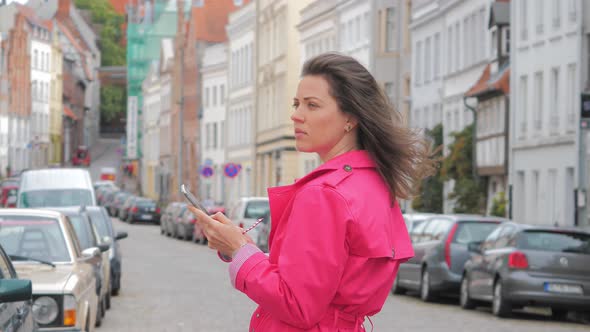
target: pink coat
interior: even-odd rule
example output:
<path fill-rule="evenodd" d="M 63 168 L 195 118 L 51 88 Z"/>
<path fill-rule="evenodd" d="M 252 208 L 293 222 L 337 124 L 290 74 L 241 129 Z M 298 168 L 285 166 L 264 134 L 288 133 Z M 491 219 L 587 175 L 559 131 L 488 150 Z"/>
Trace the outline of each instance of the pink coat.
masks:
<path fill-rule="evenodd" d="M 272 229 L 269 240 L 270 256 L 257 251 L 241 262 L 235 278 L 235 287 L 260 305 L 251 318 L 250 331 L 263 332 L 308 331 L 361 331 L 365 316 L 372 316 L 380 311 L 389 294 L 400 263 L 404 262 L 413 256 L 413 249 L 398 205 L 391 206 L 389 191 L 366 151 L 352 151 L 332 159 L 292 185 L 268 189 L 271 211 Z"/>

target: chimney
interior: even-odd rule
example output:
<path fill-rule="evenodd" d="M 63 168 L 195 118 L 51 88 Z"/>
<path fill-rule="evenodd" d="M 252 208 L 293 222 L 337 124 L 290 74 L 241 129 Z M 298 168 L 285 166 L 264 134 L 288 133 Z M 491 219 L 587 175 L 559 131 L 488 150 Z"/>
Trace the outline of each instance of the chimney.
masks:
<path fill-rule="evenodd" d="M 58 8 L 57 13 L 60 15 L 65 16 L 69 16 L 70 8 L 71 4 L 71 0 L 58 0 Z"/>

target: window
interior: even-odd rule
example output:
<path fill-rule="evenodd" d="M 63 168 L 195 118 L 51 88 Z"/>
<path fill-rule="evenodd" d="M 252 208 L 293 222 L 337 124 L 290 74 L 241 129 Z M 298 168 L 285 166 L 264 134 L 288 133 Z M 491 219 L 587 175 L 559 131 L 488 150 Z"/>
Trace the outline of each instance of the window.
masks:
<path fill-rule="evenodd" d="M 216 106 L 217 104 L 217 86 L 213 86 L 212 91 L 212 106 Z"/>
<path fill-rule="evenodd" d="M 539 130 L 542 128 L 543 110 L 543 73 L 539 72 L 535 74 L 534 101 L 534 107 L 533 107 L 535 123 L 535 129 Z"/>
<path fill-rule="evenodd" d="M 575 116 L 575 107 L 576 103 L 575 101 L 577 97 L 576 86 L 576 63 L 568 65 L 567 80 L 567 90 L 568 94 L 566 102 L 567 111 L 567 115 L 568 129 L 574 129 L 570 127 L 574 124 Z"/>
<path fill-rule="evenodd" d="M 539 206 L 539 200 L 540 196 L 539 189 L 540 189 L 539 184 L 539 171 L 534 170 L 532 178 L 533 178 L 531 193 L 532 193 L 531 198 L 532 196 L 532 207 L 531 211 L 533 215 L 533 220 L 538 218 Z"/>
<path fill-rule="evenodd" d="M 455 46 L 457 50 L 461 48 L 462 47 L 460 44 L 460 23 L 458 22 L 456 22 L 455 27 Z M 455 57 L 455 67 L 454 67 L 457 71 L 461 69 L 460 64 L 460 53 L 458 52 L 456 52 Z"/>
<path fill-rule="evenodd" d="M 395 96 L 394 89 L 394 83 L 390 82 L 388 82 L 384 84 L 384 88 L 385 92 L 389 99 L 389 100 L 393 106 L 394 104 L 394 100 Z"/>
<path fill-rule="evenodd" d="M 544 5 L 542 2 L 541 4 L 537 4 L 535 7 L 536 20 L 535 25 L 536 23 L 536 30 L 537 34 L 542 34 L 543 32 L 544 9 Z"/>
<path fill-rule="evenodd" d="M 577 11 L 576 6 L 576 2 L 579 0 L 569 0 L 568 3 L 568 14 L 570 22 L 575 22 L 576 20 Z"/>
<path fill-rule="evenodd" d="M 521 24 L 520 31 L 521 40 L 523 41 L 527 40 L 528 36 L 528 15 L 527 4 L 528 0 L 522 0 L 519 2 L 520 6 L 519 8 L 520 12 L 520 20 Z"/>
<path fill-rule="evenodd" d="M 550 109 L 551 115 L 550 122 L 552 127 L 556 128 L 559 124 L 559 118 L 558 112 L 560 103 L 559 96 L 559 68 L 553 68 L 551 72 L 552 72 L 551 77 L 551 111 Z"/>
<path fill-rule="evenodd" d="M 498 56 L 498 42 L 499 34 L 496 26 L 493 26 L 491 30 L 491 36 L 492 34 L 491 40 L 490 47 L 492 59 L 496 59 Z"/>
<path fill-rule="evenodd" d="M 386 42 L 386 51 L 392 51 L 396 49 L 396 36 L 397 32 L 395 28 L 395 8 L 386 8 L 386 24 L 385 28 Z"/>
<path fill-rule="evenodd" d="M 448 46 L 447 63 L 447 74 L 449 74 L 453 72 L 453 51 L 455 48 L 453 41 L 453 37 L 454 35 L 453 31 L 453 27 L 452 25 L 447 28 L 447 42 Z"/>
<path fill-rule="evenodd" d="M 527 129 L 527 116 L 529 112 L 528 107 L 528 80 L 527 76 L 522 76 L 520 79 L 519 95 L 518 99 L 520 104 L 519 110 L 517 110 L 517 117 L 519 117 L 520 129 L 521 134 L 525 134 Z"/>
<path fill-rule="evenodd" d="M 219 132 L 220 130 L 219 143 L 219 147 L 222 148 L 223 148 L 224 140 L 224 128 L 225 124 L 224 121 L 221 121 L 220 123 L 220 127 Z"/>
<path fill-rule="evenodd" d="M 470 41 L 469 37 L 470 31 L 470 18 L 466 17 L 463 22 L 463 46 L 462 44 L 463 52 L 463 64 L 465 67 L 471 65 L 470 50 L 473 45 L 470 45 Z"/>
<path fill-rule="evenodd" d="M 508 27 L 504 27 L 503 30 L 503 34 L 502 51 L 502 55 L 507 56 L 511 55 L 510 54 L 510 28 Z"/>
<path fill-rule="evenodd" d="M 431 78 L 431 37 L 427 37 L 425 43 L 425 47 L 424 68 L 424 82 L 429 82 Z"/>
<path fill-rule="evenodd" d="M 561 6 L 562 0 L 552 0 L 553 4 L 552 19 L 552 24 L 554 28 L 559 28 L 561 23 Z"/>
<path fill-rule="evenodd" d="M 218 128 L 217 123 L 213 123 L 212 126 L 212 148 L 217 149 L 218 147 L 217 142 L 218 144 Z"/>
<path fill-rule="evenodd" d="M 225 86 L 222 84 L 220 87 L 220 104 L 223 105 L 224 105 L 225 95 Z"/>
<path fill-rule="evenodd" d="M 209 87 L 206 87 L 205 90 L 204 102 L 204 106 L 207 107 L 209 106 Z"/>
<path fill-rule="evenodd" d="M 38 68 L 38 51 L 36 50 L 34 50 L 33 64 L 33 68 L 36 69 Z"/>
<path fill-rule="evenodd" d="M 416 72 L 415 80 L 417 85 L 421 84 L 422 82 L 422 63 L 423 59 L 422 54 L 422 41 L 418 41 L 416 47 L 415 70 Z"/>
<path fill-rule="evenodd" d="M 356 43 L 360 42 L 361 38 L 361 17 L 359 16 L 358 15 L 355 19 L 355 33 L 356 33 L 354 41 Z"/>
<path fill-rule="evenodd" d="M 439 52 L 440 52 L 440 33 L 436 33 L 434 39 L 434 47 L 433 51 L 434 61 L 434 72 L 433 70 L 434 76 L 434 80 L 435 80 L 439 79 L 440 75 L 440 60 L 441 56 Z"/>

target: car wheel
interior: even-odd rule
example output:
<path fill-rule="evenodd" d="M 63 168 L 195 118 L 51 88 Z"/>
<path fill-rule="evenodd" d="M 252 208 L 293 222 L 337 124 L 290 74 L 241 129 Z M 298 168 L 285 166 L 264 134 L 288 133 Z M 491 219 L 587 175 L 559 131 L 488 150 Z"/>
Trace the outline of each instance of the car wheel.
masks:
<path fill-rule="evenodd" d="M 430 280 L 430 276 L 428 270 L 425 268 L 422 274 L 422 276 L 420 286 L 420 298 L 425 302 L 429 302 L 433 301 L 435 297 L 431 289 Z"/>
<path fill-rule="evenodd" d="M 460 304 L 462 308 L 467 310 L 474 309 L 476 305 L 475 301 L 471 299 L 469 292 L 469 280 L 467 276 L 467 275 L 463 276 L 463 277 L 461 281 L 460 292 Z"/>
<path fill-rule="evenodd" d="M 557 309 L 553 308 L 551 309 L 552 313 L 552 317 L 557 320 L 562 321 L 563 321 L 567 320 L 568 312 L 568 310 L 562 309 Z"/>
<path fill-rule="evenodd" d="M 399 271 L 398 271 L 392 287 L 392 294 L 397 294 L 401 295 L 405 294 L 407 290 L 399 285 Z"/>
<path fill-rule="evenodd" d="M 95 325 L 96 327 L 100 327 L 102 323 L 102 319 L 104 315 L 103 310 L 103 301 L 99 301 L 98 306 L 97 304 L 96 314 Z"/>
<path fill-rule="evenodd" d="M 112 291 L 110 287 L 109 286 L 109 291 L 107 292 L 105 301 L 106 307 L 107 310 L 111 309 L 111 297 Z"/>
<path fill-rule="evenodd" d="M 494 293 L 492 307 L 492 311 L 495 316 L 500 317 L 509 317 L 511 313 L 511 306 L 509 302 L 504 298 L 503 285 L 501 279 L 498 279 L 494 286 Z"/>

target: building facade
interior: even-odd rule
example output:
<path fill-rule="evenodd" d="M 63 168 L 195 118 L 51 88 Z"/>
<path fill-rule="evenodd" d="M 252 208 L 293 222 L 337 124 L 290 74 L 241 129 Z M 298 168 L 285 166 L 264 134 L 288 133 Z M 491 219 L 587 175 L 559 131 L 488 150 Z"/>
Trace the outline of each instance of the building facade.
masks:
<path fill-rule="evenodd" d="M 256 180 L 255 195 L 265 195 L 268 187 L 292 183 L 299 175 L 299 161 L 295 146 L 293 128 L 290 118 L 290 100 L 295 92 L 299 80 L 301 64 L 300 39 L 296 26 L 301 21 L 300 12 L 310 1 L 303 0 L 294 2 L 283 0 L 279 1 L 257 0 L 257 40 L 256 53 L 257 65 L 256 108 L 257 112 L 255 121 L 256 131 L 255 143 L 256 147 L 256 163 L 254 167 Z"/>
<path fill-rule="evenodd" d="M 141 180 L 141 191 L 143 195 L 154 200 L 158 200 L 157 174 L 160 152 L 160 132 L 159 121 L 161 114 L 161 84 L 159 74 L 159 63 L 154 61 L 142 86 L 143 102 L 144 103 L 141 123 L 143 136 L 142 145 L 143 143 L 142 151 L 144 151 L 140 168 Z"/>
<path fill-rule="evenodd" d="M 174 49 L 172 39 L 164 38 L 161 43 L 160 57 L 159 61 L 160 93 L 160 111 L 159 127 L 160 136 L 159 141 L 160 147 L 159 152 L 158 185 L 157 185 L 160 202 L 168 202 L 171 190 L 170 185 L 173 161 L 171 141 L 172 137 L 171 124 L 171 112 L 173 100 L 172 97 L 172 89 L 171 74 L 174 61 Z"/>
<path fill-rule="evenodd" d="M 373 16 L 375 13 L 375 0 L 368 1 L 362 0 L 344 0 L 338 2 L 337 8 L 339 24 L 339 51 L 356 59 L 372 73 L 374 73 L 374 62 L 372 48 L 373 39 L 372 36 Z"/>
<path fill-rule="evenodd" d="M 62 150 L 63 138 L 62 133 L 63 129 L 62 125 L 63 109 L 63 102 L 62 98 L 63 90 L 63 79 L 62 74 L 63 68 L 62 59 L 63 55 L 59 41 L 58 30 L 54 28 L 51 33 L 51 52 L 50 73 L 51 77 L 50 90 L 49 133 L 49 138 L 50 142 L 49 149 L 49 164 L 62 164 Z"/>
<path fill-rule="evenodd" d="M 201 138 L 200 142 L 201 158 L 200 164 L 201 168 L 208 167 L 212 169 L 212 173 L 201 172 L 201 179 L 200 194 L 203 199 L 221 203 L 226 202 L 226 181 L 231 183 L 233 179 L 228 179 L 224 173 L 224 167 L 226 163 L 225 155 L 226 125 L 227 81 L 228 48 L 226 42 L 206 47 L 202 62 L 201 75 L 203 82 L 202 92 L 203 98 L 202 117 L 200 123 Z M 240 125 L 245 126 L 246 122 Z"/>
<path fill-rule="evenodd" d="M 4 177 L 8 175 L 8 154 L 9 146 L 8 142 L 9 138 L 8 135 L 9 119 L 8 115 L 9 109 L 9 99 L 10 97 L 9 92 L 7 58 L 8 43 L 4 40 L 8 35 L 4 33 L 0 33 L 0 178 Z"/>
<path fill-rule="evenodd" d="M 256 2 L 251 2 L 229 15 L 229 23 L 226 27 L 228 37 L 228 95 L 225 131 L 226 135 L 225 141 L 226 161 L 240 166 L 240 170 L 235 178 L 226 180 L 226 187 L 227 203 L 235 201 L 239 198 L 253 195 L 254 179 L 254 121 L 256 89 Z"/>
<path fill-rule="evenodd" d="M 510 184 L 512 188 L 512 218 L 519 222 L 549 225 L 574 225 L 574 190 L 578 187 L 580 171 L 578 164 L 580 93 L 588 87 L 583 85 L 587 76 L 587 67 L 583 59 L 587 59 L 587 32 L 583 30 L 583 21 L 588 12 L 587 1 L 571 0 L 565 1 L 547 1 L 539 3 L 528 1 L 511 1 L 512 38 L 511 43 L 511 91 L 515 92 L 511 100 L 511 129 Z"/>

